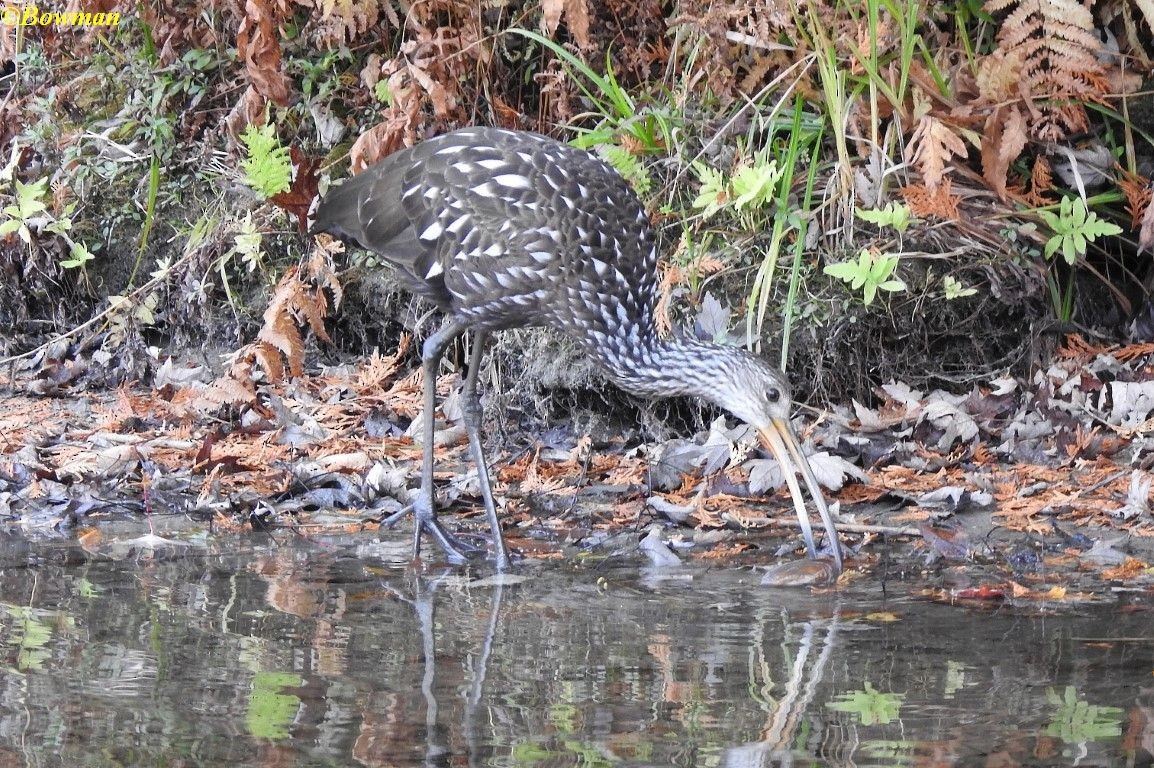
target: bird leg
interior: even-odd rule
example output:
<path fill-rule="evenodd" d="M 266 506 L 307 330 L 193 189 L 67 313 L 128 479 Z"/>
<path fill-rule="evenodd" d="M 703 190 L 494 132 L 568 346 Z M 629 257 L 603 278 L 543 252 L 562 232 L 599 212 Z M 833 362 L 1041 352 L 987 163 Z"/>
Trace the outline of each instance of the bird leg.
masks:
<path fill-rule="evenodd" d="M 450 319 L 422 344 L 422 362 L 424 377 L 424 407 L 422 416 L 423 442 L 423 457 L 420 489 L 413 505 L 415 519 L 413 549 L 413 560 L 419 559 L 422 532 L 428 532 L 437 542 L 450 562 L 461 565 L 469 560 L 466 553 L 475 550 L 447 532 L 437 518 L 434 497 L 434 451 L 436 392 L 436 379 L 440 360 L 448 346 L 466 330 L 466 326 L 462 321 Z"/>
<path fill-rule="evenodd" d="M 488 332 L 484 331 L 477 331 L 474 336 L 467 375 L 462 389 L 462 417 L 467 432 L 471 456 L 477 469 L 479 484 L 488 521 L 491 529 L 497 570 L 506 570 L 510 563 L 493 497 L 491 483 L 481 440 L 480 431 L 483 415 L 483 411 L 477 389 L 477 381 L 481 365 L 481 359 Z"/>

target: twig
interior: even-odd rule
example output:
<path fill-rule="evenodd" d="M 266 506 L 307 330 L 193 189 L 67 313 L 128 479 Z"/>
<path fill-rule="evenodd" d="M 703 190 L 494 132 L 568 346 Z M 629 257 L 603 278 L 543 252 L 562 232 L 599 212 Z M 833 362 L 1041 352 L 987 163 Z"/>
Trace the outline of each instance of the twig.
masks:
<path fill-rule="evenodd" d="M 855 533 L 870 533 L 882 535 L 890 535 L 920 537 L 922 533 L 916 528 L 837 522 L 834 527 L 840 532 Z M 724 516 L 728 521 L 745 527 L 752 528 L 768 527 L 773 528 L 801 528 L 801 522 L 795 519 L 761 518 L 742 518 L 740 522 L 732 516 Z"/>

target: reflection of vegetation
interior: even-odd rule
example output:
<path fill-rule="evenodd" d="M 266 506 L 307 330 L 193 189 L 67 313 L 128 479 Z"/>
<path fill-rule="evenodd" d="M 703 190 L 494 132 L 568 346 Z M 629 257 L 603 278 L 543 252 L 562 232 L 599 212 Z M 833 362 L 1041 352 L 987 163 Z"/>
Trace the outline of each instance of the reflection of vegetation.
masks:
<path fill-rule="evenodd" d="M 512 750 L 513 764 L 517 766 L 530 765 L 561 756 L 557 751 L 550 750 L 537 743 L 529 742 L 522 742 L 514 745 Z"/>
<path fill-rule="evenodd" d="M 7 644 L 16 648 L 15 669 L 20 672 L 40 670 L 51 656 L 47 646 L 53 635 L 53 624 L 36 617 L 43 612 L 28 607 L 0 604 L 0 609 L 11 622 L 10 628 L 4 634 Z M 73 626 L 73 619 L 67 616 L 61 617 L 53 616 L 55 625 L 63 625 L 69 628 Z"/>
<path fill-rule="evenodd" d="M 76 594 L 80 597 L 88 599 L 93 599 L 99 596 L 101 592 L 100 588 L 84 577 L 78 577 L 75 581 Z"/>
<path fill-rule="evenodd" d="M 597 745 L 574 741 L 567 741 L 564 748 L 577 757 L 576 764 L 582 768 L 610 768 L 615 764 Z"/>
<path fill-rule="evenodd" d="M 1047 690 L 1047 700 L 1055 710 L 1050 723 L 1046 729 L 1046 735 L 1058 738 L 1069 743 L 1091 742 L 1120 735 L 1123 710 L 1116 707 L 1093 705 L 1079 699 L 1074 686 L 1067 686 L 1061 697 L 1052 689 Z"/>
<path fill-rule="evenodd" d="M 907 765 L 914 763 L 914 751 L 916 747 L 916 742 L 901 740 L 867 740 L 862 742 L 861 751 L 873 761 L 885 765 Z"/>
<path fill-rule="evenodd" d="M 840 695 L 837 702 L 826 703 L 829 708 L 837 711 L 857 714 L 862 725 L 888 724 L 897 718 L 904 699 L 905 694 L 895 693 L 882 693 L 873 688 L 872 684 L 866 681 L 862 690 Z"/>
<path fill-rule="evenodd" d="M 680 716 L 680 720 L 686 735 L 692 735 L 701 732 L 707 728 L 702 725 L 702 721 L 710 715 L 710 710 L 707 704 L 698 700 L 690 699 L 683 704 Z"/>
<path fill-rule="evenodd" d="M 297 696 L 280 692 L 287 687 L 297 687 L 303 684 L 303 680 L 298 676 L 291 673 L 275 672 L 257 672 L 253 679 L 246 722 L 249 733 L 255 737 L 270 739 L 283 739 L 289 737 L 289 727 L 296 716 L 301 702 Z"/>
<path fill-rule="evenodd" d="M 513 764 L 517 766 L 533 765 L 548 760 L 560 763 L 577 765 L 583 768 L 610 768 L 615 764 L 597 745 L 576 741 L 565 741 L 564 751 L 554 750 L 533 742 L 523 742 L 515 745 L 512 750 Z M 576 756 L 576 760 L 567 759 L 568 755 Z"/>
<path fill-rule="evenodd" d="M 556 704 L 550 707 L 548 711 L 548 716 L 551 723 L 559 732 L 564 734 L 576 732 L 577 728 L 577 722 L 579 714 L 576 706 L 570 703 Z"/>
<path fill-rule="evenodd" d="M 2 606 L 13 622 L 8 642 L 17 647 L 16 668 L 21 671 L 40 670 L 50 654 L 46 647 L 52 636 L 51 626 L 33 617 L 33 609 L 17 606 Z"/>
<path fill-rule="evenodd" d="M 966 671 L 974 667 L 955 661 L 948 661 L 946 669 L 945 685 L 942 697 L 948 700 L 954 698 L 954 694 L 963 688 L 967 686 L 966 675 Z"/>

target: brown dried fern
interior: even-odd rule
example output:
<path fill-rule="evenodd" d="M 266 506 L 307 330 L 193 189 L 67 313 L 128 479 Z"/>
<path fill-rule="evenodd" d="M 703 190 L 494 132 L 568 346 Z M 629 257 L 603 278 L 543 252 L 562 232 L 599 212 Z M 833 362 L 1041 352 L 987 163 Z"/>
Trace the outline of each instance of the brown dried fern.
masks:
<path fill-rule="evenodd" d="M 1102 45 L 1094 30 L 1094 19 L 1088 8 L 1075 0 L 987 0 L 984 9 L 993 14 L 1013 8 L 1003 22 L 997 36 L 999 51 L 1010 57 L 1021 57 L 1022 69 L 1018 84 L 1019 92 L 1026 97 L 1028 110 L 1027 131 L 1032 139 L 1044 141 L 1060 141 L 1075 133 L 1085 131 L 1089 125 L 1087 114 L 1080 102 L 1101 100 L 1109 89 L 1103 68 L 1097 57 Z"/>
<path fill-rule="evenodd" d="M 319 338 L 330 341 L 323 323 L 329 312 L 329 294 L 333 296 L 333 306 L 340 304 L 342 290 L 325 252 L 317 251 L 302 268 L 292 268 L 281 278 L 263 315 L 263 324 L 254 342 L 237 351 L 227 371 L 206 388 L 194 404 L 198 408 L 207 410 L 226 405 L 256 405 L 258 400 L 257 381 L 258 370 L 263 372 L 263 381 L 273 384 L 280 383 L 287 376 L 300 376 L 303 372 L 305 340 L 301 330 L 305 325 Z"/>

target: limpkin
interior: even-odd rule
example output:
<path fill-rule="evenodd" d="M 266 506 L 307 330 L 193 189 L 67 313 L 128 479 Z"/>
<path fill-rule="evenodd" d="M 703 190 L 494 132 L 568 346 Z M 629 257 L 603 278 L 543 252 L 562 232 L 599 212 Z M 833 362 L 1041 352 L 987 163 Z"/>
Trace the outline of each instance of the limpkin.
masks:
<path fill-rule="evenodd" d="M 482 411 L 476 387 L 483 346 L 490 332 L 514 327 L 549 326 L 574 339 L 619 388 L 643 397 L 697 396 L 754 426 L 783 469 L 811 558 L 818 554 L 795 472 L 799 471 L 821 515 L 838 573 L 843 562 L 832 517 L 789 423 L 791 400 L 786 377 L 758 357 L 737 347 L 712 344 L 686 337 L 659 338 L 654 320 L 657 301 L 656 236 L 644 208 L 626 181 L 606 163 L 587 152 L 534 133 L 488 128 L 465 128 L 401 149 L 332 190 L 316 209 L 314 229 L 352 240 L 393 264 L 409 290 L 437 306 L 446 316 L 441 328 L 424 342 L 423 468 L 415 503 L 414 559 L 419 556 L 422 531 L 431 534 L 452 562 L 465 562 L 465 548 L 437 520 L 433 492 L 435 380 L 440 358 L 452 341 L 471 328 L 476 334 L 462 391 L 463 418 L 493 540 L 497 567 L 503 569 L 510 563 L 494 502 L 480 435 Z"/>

